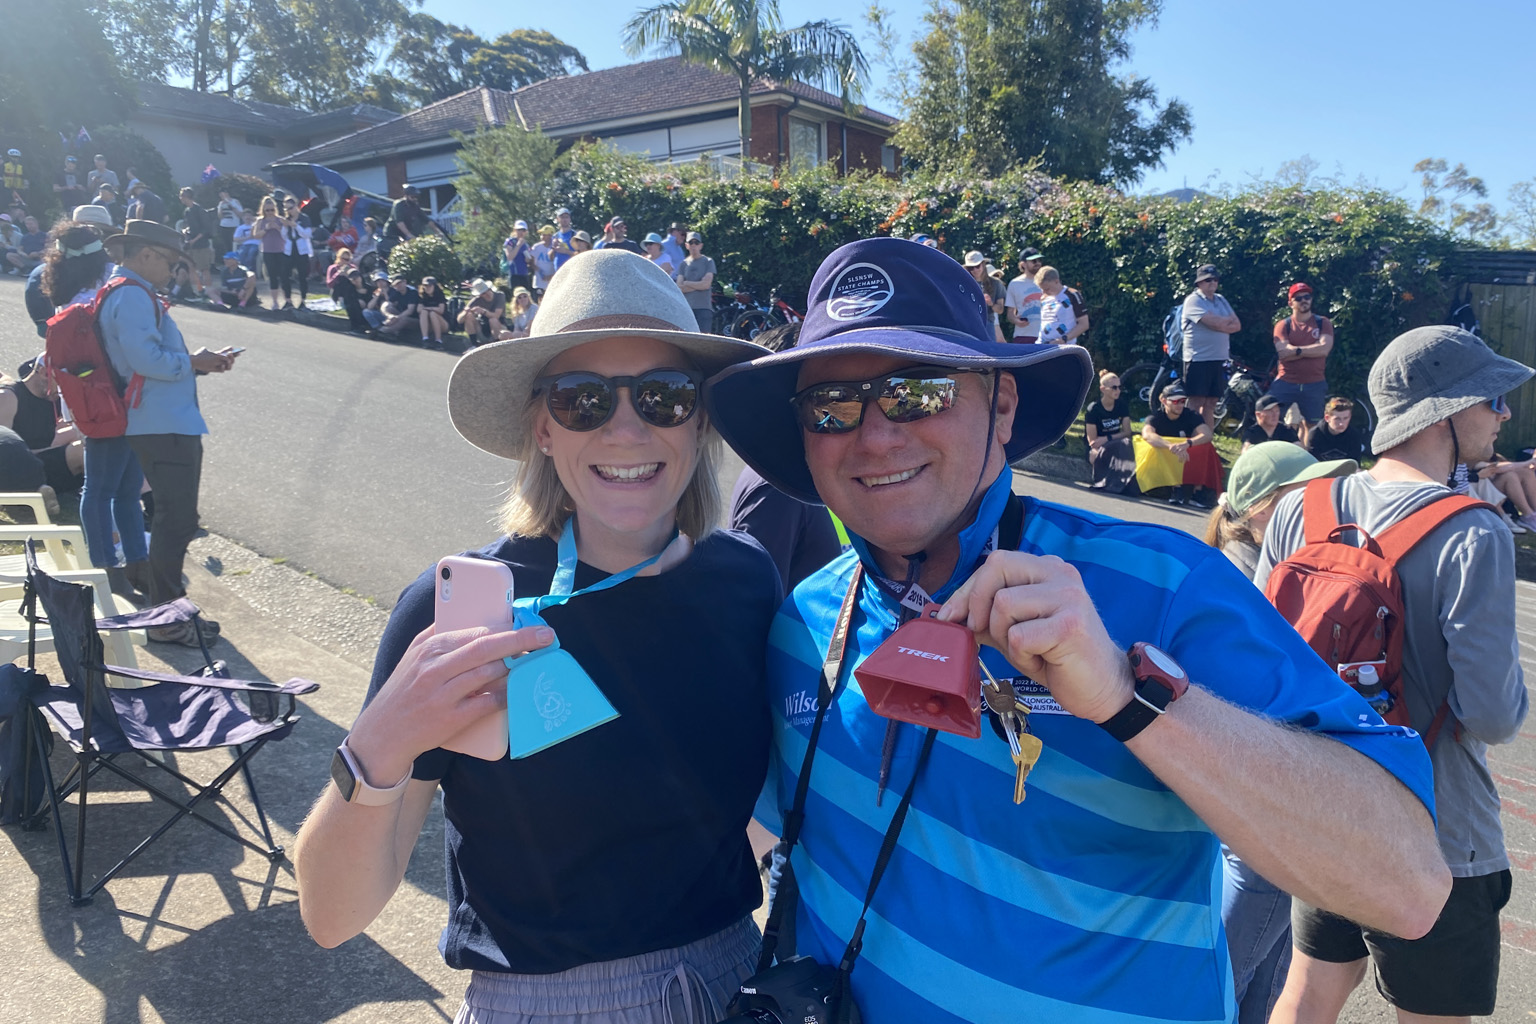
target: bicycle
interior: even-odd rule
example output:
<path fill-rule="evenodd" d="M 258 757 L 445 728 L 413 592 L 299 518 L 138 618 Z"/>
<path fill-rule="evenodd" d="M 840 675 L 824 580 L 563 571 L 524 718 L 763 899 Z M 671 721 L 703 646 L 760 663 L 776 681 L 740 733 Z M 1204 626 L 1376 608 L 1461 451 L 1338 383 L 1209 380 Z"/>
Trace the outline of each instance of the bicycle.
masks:
<path fill-rule="evenodd" d="M 748 308 L 733 319 L 726 333 L 740 340 L 753 341 L 762 333 L 774 327 L 803 321 L 805 315 L 784 301 L 780 294 L 779 287 L 770 290 L 767 306 Z M 750 291 L 744 297 L 742 289 L 737 289 L 737 304 L 745 305 L 751 302 Z"/>

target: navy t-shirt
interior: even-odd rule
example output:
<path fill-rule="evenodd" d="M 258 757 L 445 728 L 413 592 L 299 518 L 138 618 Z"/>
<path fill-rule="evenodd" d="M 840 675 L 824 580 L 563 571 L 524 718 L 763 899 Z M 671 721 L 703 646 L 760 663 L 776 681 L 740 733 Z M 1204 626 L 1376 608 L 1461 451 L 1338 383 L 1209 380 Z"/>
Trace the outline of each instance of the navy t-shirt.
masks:
<path fill-rule="evenodd" d="M 787 592 L 838 555 L 841 550 L 841 544 L 829 512 L 824 506 L 802 502 L 779 491 L 749 467 L 744 467 L 734 488 L 730 514 L 731 528 L 751 534 L 766 549 L 774 561 Z"/>
<path fill-rule="evenodd" d="M 777 573 L 767 553 L 746 535 L 721 531 L 703 538 L 684 562 L 657 576 L 638 577 L 610 589 L 580 596 L 543 614 L 561 642 L 603 691 L 621 717 L 523 759 L 491 762 L 438 749 L 416 759 L 413 777 L 442 780 L 450 918 L 438 944 L 449 967 L 540 975 L 685 944 L 723 929 L 759 907 L 762 888 L 745 830 L 766 774 L 769 726 L 764 674 L 767 633 L 780 601 Z M 430 569 L 404 590 L 380 644 L 368 699 L 383 685 L 415 635 L 434 621 L 434 581 Z M 513 569 L 517 595 L 548 594 L 557 560 L 554 540 L 506 537 L 468 556 L 503 560 Z M 578 590 L 606 578 L 601 571 L 580 562 L 574 583 Z"/>

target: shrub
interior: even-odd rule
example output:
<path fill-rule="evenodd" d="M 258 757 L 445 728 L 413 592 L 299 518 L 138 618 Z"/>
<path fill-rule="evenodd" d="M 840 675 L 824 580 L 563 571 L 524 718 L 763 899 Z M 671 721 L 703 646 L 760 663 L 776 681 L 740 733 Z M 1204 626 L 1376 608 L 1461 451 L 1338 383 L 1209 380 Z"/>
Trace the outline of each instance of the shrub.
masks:
<path fill-rule="evenodd" d="M 88 173 L 92 167 L 91 158 L 96 153 L 102 153 L 107 159 L 108 167 L 118 174 L 123 191 L 119 195 L 119 201 L 125 207 L 130 200 L 125 191 L 130 181 L 126 171 L 129 166 L 135 168 L 139 178 L 164 200 L 173 221 L 180 206 L 175 202 L 179 189 L 174 181 L 167 161 L 151 141 L 126 127 L 114 125 L 91 130 L 92 140 L 80 156 L 80 165 L 83 173 Z"/>
<path fill-rule="evenodd" d="M 426 234 L 396 246 L 391 252 L 388 261 L 390 275 L 403 274 L 412 285 L 418 284 L 423 277 L 434 275 L 444 289 L 451 292 L 460 281 L 464 266 L 452 246 L 435 234 Z"/>
<path fill-rule="evenodd" d="M 219 201 L 219 190 L 228 188 L 232 198 L 240 203 L 243 209 L 259 213 L 261 199 L 273 192 L 273 185 L 264 179 L 255 176 L 238 173 L 229 173 L 194 185 L 194 196 L 197 203 L 206 208 L 214 208 Z"/>
<path fill-rule="evenodd" d="M 555 178 L 551 203 L 571 207 L 576 225 L 589 228 L 622 213 L 634 238 L 679 219 L 701 232 L 724 284 L 744 282 L 760 290 L 779 284 L 788 303 L 803 309 L 810 280 L 822 259 L 841 244 L 871 236 L 929 234 L 953 257 L 979 248 L 1011 279 L 1024 246 L 1036 247 L 1086 299 L 1093 325 L 1084 342 L 1098 365 L 1118 369 L 1161 355 L 1161 323 L 1169 308 L 1192 290 L 1194 268 L 1209 261 L 1222 269 L 1222 290 L 1245 324 L 1234 340 L 1234 354 L 1261 368 L 1273 363 L 1272 324 L 1286 314 L 1285 292 L 1291 281 L 1308 280 L 1318 296 L 1318 310 L 1337 324 L 1336 349 L 1327 366 L 1331 386 L 1348 394 L 1362 386 L 1371 361 L 1390 339 L 1409 327 L 1444 319 L 1449 303 L 1451 238 L 1391 193 L 1369 188 L 1333 187 L 1307 191 L 1292 186 L 1264 185 L 1240 194 L 1207 197 L 1188 202 L 1125 195 L 1108 186 L 1060 182 L 1027 168 L 992 180 L 921 174 L 899 181 L 869 174 L 836 177 L 828 167 L 795 174 L 722 177 L 696 165 L 659 165 L 594 144 L 572 148 Z"/>

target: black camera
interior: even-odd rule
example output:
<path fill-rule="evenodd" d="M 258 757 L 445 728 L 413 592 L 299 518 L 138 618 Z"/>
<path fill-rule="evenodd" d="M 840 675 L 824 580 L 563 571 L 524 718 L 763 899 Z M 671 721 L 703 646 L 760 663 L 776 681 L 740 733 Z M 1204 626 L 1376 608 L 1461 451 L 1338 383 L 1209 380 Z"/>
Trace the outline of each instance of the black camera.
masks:
<path fill-rule="evenodd" d="M 726 1008 L 727 1016 L 718 1023 L 757 1022 L 764 1024 L 833 1024 L 835 1008 L 832 1004 L 838 977 L 838 971 L 803 955 L 786 959 L 746 980 Z M 849 1024 L 861 1024 L 861 1017 L 856 1006 L 850 1004 L 846 1018 Z"/>

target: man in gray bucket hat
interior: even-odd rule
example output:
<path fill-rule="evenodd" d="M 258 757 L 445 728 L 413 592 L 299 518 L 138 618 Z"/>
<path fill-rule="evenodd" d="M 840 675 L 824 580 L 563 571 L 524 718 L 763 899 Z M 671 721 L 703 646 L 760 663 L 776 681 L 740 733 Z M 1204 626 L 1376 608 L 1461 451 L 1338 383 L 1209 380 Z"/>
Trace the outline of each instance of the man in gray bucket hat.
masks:
<path fill-rule="evenodd" d="M 1499 912 L 1510 895 L 1511 877 L 1499 816 L 1500 802 L 1486 763 L 1487 746 L 1512 742 L 1526 717 L 1527 703 L 1515 626 L 1512 536 L 1495 511 L 1481 505 L 1455 514 L 1432 529 L 1395 562 L 1403 599 L 1401 691 L 1412 723 L 1430 748 L 1440 847 L 1454 880 L 1450 897 L 1430 933 L 1414 941 L 1391 937 L 1295 901 L 1293 962 L 1274 1019 L 1334 1020 L 1372 960 L 1378 988 L 1401 1014 L 1467 1018 L 1494 1013 L 1500 943 Z M 1355 523 L 1373 537 L 1452 493 L 1447 485 L 1458 465 L 1491 458 L 1500 427 L 1511 415 L 1505 397 L 1530 379 L 1536 370 L 1494 353 L 1480 338 L 1452 326 L 1427 326 L 1408 331 L 1386 346 L 1369 373 L 1369 394 L 1380 418 L 1371 449 L 1380 457 L 1372 470 L 1336 481 L 1331 497 L 1340 523 Z M 1268 528 L 1254 583 L 1263 587 L 1274 567 L 1307 543 L 1303 491 L 1282 499 Z"/>

